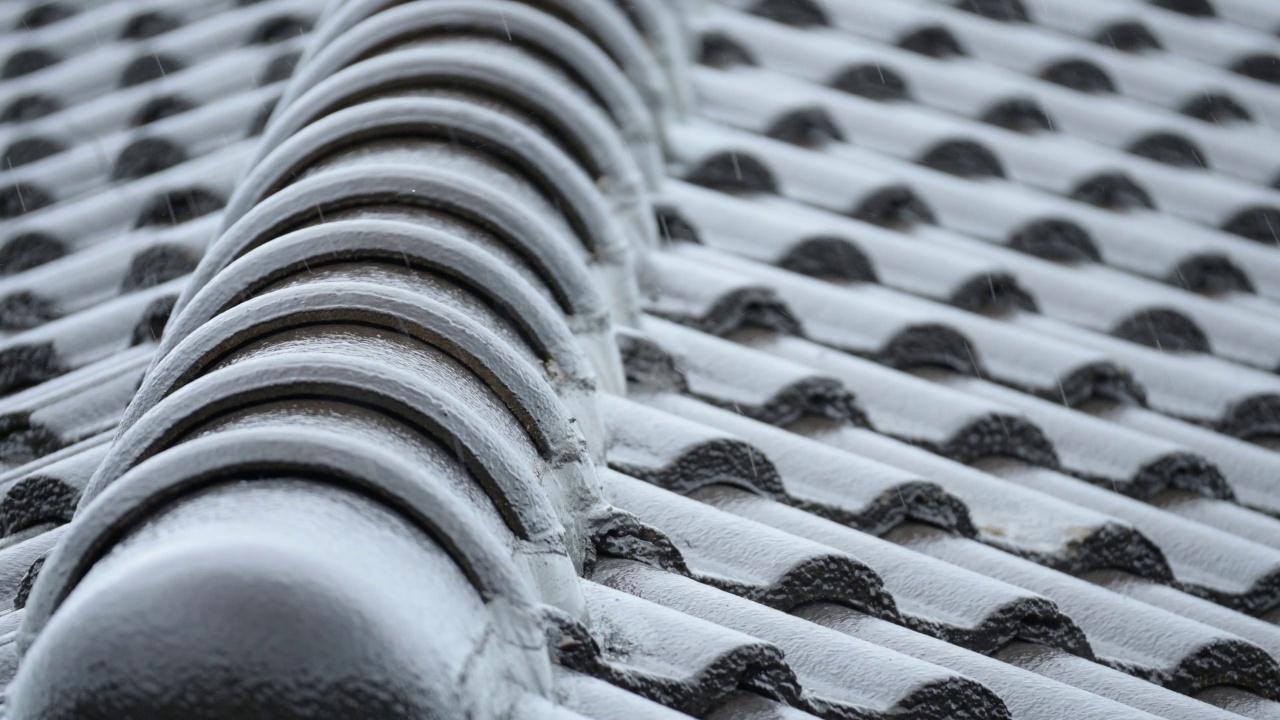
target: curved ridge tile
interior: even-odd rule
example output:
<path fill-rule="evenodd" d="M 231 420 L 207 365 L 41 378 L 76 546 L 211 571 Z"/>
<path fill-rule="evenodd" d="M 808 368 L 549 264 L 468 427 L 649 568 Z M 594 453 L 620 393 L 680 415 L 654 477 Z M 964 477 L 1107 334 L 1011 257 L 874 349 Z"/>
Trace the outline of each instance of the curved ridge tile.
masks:
<path fill-rule="evenodd" d="M 536 446 L 554 466 L 581 459 L 582 439 L 571 427 L 568 416 L 544 379 L 505 342 L 458 310 L 428 297 L 394 288 L 355 282 L 333 282 L 291 287 L 258 296 L 212 318 L 188 336 L 165 359 L 152 368 L 119 426 L 126 432 L 141 415 L 222 360 L 256 340 L 292 327 L 331 325 L 354 325 L 385 328 L 443 350 L 481 378 L 515 415 Z"/>
<path fill-rule="evenodd" d="M 1257 545 L 1163 507 L 1168 495 L 1194 493 L 1219 528 L 1234 516 L 1255 536 L 1271 521 L 1241 506 L 1276 511 L 1265 480 L 1246 476 L 1268 463 L 1186 434 L 1182 419 L 1236 448 L 1280 433 L 1280 387 L 1250 350 L 1247 330 L 1272 312 L 1262 248 L 1228 234 L 1269 242 L 1265 193 L 1210 173 L 1184 179 L 1145 160 L 1098 155 L 1132 143 L 1131 152 L 1166 163 L 1214 165 L 1251 178 L 1271 175 L 1220 120 L 1237 97 L 1265 116 L 1252 82 L 1214 71 L 1226 85 L 1154 99 L 1148 24 L 1174 55 L 1188 54 L 1163 13 L 1136 8 L 1094 16 L 1096 0 L 1080 0 L 1083 19 L 1051 41 L 1031 20 L 1063 32 L 1052 8 L 1069 0 L 942 2 L 906 9 L 842 1 L 723 0 L 721 7 L 687 8 L 679 0 L 348 0 L 334 3 L 301 49 L 314 9 L 303 0 L 273 0 L 210 25 L 235 43 L 285 40 L 283 46 L 227 52 L 177 42 L 204 36 L 194 28 L 94 54 L 106 79 L 189 68 L 116 95 L 118 113 L 92 87 L 21 85 L 6 95 L 12 114 L 67 109 L 28 128 L 0 128 L 0 138 L 59 138 L 57 122 L 81 123 L 88 138 L 110 134 L 97 173 L 141 178 L 84 198 L 62 183 L 74 146 L 9 179 L 47 190 L 55 205 L 15 221 L 0 256 L 6 272 L 66 254 L 68 261 L 3 283 L 3 293 L 35 327 L 0 343 L 0 382 L 18 385 L 64 374 L 0 403 L 0 549 L 62 521 L 77 502 L 88 535 L 75 569 L 10 572 L 0 551 L 0 680 L 8 681 L 19 655 L 10 630 L 45 627 L 28 650 L 9 712 L 91 717 L 85 685 L 56 681 L 65 669 L 140 657 L 132 666 L 151 685 L 208 694 L 210 678 L 245 676 L 208 661 L 222 649 L 254 666 L 286 646 L 299 621 L 363 657 L 385 658 L 386 618 L 420 629 L 425 614 L 450 626 L 444 634 L 398 633 L 396 647 L 413 648 L 417 664 L 361 663 L 344 677 L 399 687 L 358 708 L 325 693 L 330 677 L 257 673 L 277 699 L 315 687 L 313 716 L 380 712 L 379 701 L 424 717 L 435 711 L 479 720 L 671 717 L 642 696 L 705 717 L 1199 716 L 1165 688 L 1201 694 L 1229 685 L 1258 702 L 1280 697 L 1280 669 L 1227 608 L 1275 615 L 1280 575 Z M 1085 332 L 1044 298 L 1047 274 L 1105 282 L 1109 268 L 1054 266 L 924 225 L 1000 210 L 980 194 L 1010 189 L 1039 212 L 1001 212 L 998 230 L 964 226 L 979 239 L 1068 263 L 1116 261 L 1116 233 L 1156 245 L 1150 211 L 1193 194 L 1210 207 L 1190 207 L 1165 227 L 1178 251 L 1125 267 L 1214 298 L 1123 307 L 1089 317 Z M 254 82 L 275 83 L 296 74 L 256 153 L 247 141 L 214 151 L 182 123 Z M 287 642 L 228 644 L 225 620 L 249 597 L 299 609 L 283 626 Z M 965 88 L 982 67 L 1014 60 L 1021 74 L 1134 97 L 1088 100 L 1098 117 L 1075 111 L 1070 93 L 1034 79 L 992 74 L 993 86 Z M 983 401 L 883 366 L 994 378 L 1019 402 Z M 702 117 L 691 109 L 690 25 L 703 45 L 765 69 L 696 70 Z M 44 48 L 60 65 L 31 77 L 62 78 L 82 51 L 61 39 L 62 26 L 6 46 Z M 105 0 L 65 27 L 113 36 L 130 20 Z M 1115 594 L 1060 573 L 1131 572 L 1142 592 Z M 1018 647 L 1073 669 L 1041 675 L 976 654 L 1021 658 Z M 176 126 L 124 134 L 131 117 L 192 109 Z M 201 229 L 225 223 L 170 320 L 174 293 L 207 243 Z M 163 712 L 138 699 L 136 679 L 108 675 L 116 705 Z M 116 444 L 107 448 L 143 364 L 160 348 Z M 1078 150 L 1083 158 L 1050 186 L 1035 165 Z M 132 224 L 167 226 L 209 213 L 178 239 L 148 230 L 112 237 Z M 173 0 L 153 1 L 184 24 L 233 0 L 178 9 Z M 95 307 L 72 295 L 84 271 L 85 287 L 128 296 Z M 319 590 L 304 596 L 273 584 L 285 567 Z M 1026 136 L 956 122 L 1003 97 L 985 119 Z M 851 98 L 820 83 L 883 101 L 919 95 L 929 108 Z M 149 621 L 176 627 L 142 656 Z M 1013 457 L 1039 481 L 994 475 Z M 1128 413 L 1114 426 L 1085 415 L 1105 405 Z M 1217 0 L 1230 21 L 1258 0 Z M 94 261 L 137 241 L 132 263 Z M 778 97 L 752 106 L 759 82 L 778 83 Z M 664 179 L 668 170 L 740 197 Z M 1205 26 L 1205 36 L 1250 33 L 1238 25 Z M 238 551 L 218 557 L 219 538 L 238 537 Z M 503 565 L 496 575 L 475 571 L 477 557 Z M 312 612 L 317 598 L 338 609 L 337 619 Z M 1061 137 L 1039 102 L 1067 120 Z M 902 131 L 865 130 L 903 117 Z M 972 46 L 976 59 L 939 61 Z"/>
<path fill-rule="evenodd" d="M 402 4 L 376 14 L 360 24 L 355 31 L 342 34 L 303 65 L 288 87 L 282 100 L 282 106 L 286 107 L 325 78 L 367 57 L 369 53 L 435 37 L 452 41 L 475 32 L 510 43 L 528 44 L 542 56 L 557 59 L 569 77 L 582 84 L 584 90 L 607 110 L 628 142 L 640 148 L 643 157 L 660 148 L 661 141 L 652 116 L 636 89 L 601 50 L 560 20 L 523 4 L 508 2 L 436 2 Z M 274 142 L 263 145 L 263 152 L 274 150 Z"/>
<path fill-rule="evenodd" d="M 550 134 L 594 174 L 610 176 L 624 188 L 654 187 L 661 174 L 655 153 L 631 150 L 602 107 L 596 106 L 589 95 L 557 77 L 552 71 L 521 60 L 526 57 L 516 49 L 506 50 L 487 45 L 457 44 L 406 48 L 375 56 L 344 68 L 321 81 L 290 102 L 269 124 L 264 133 L 262 148 L 272 148 L 305 125 L 323 115 L 371 96 L 403 94 L 407 90 L 449 89 L 454 92 L 470 90 L 509 107 Z"/>
<path fill-rule="evenodd" d="M 81 501 L 82 512 L 92 506 L 92 501 L 134 465 L 158 453 L 211 416 L 246 403 L 310 396 L 366 404 L 424 431 L 426 435 L 458 449 L 459 455 L 490 493 L 502 514 L 515 533 L 532 541 L 563 547 L 563 518 L 573 527 L 581 520 L 556 509 L 531 469 L 518 460 L 516 448 L 458 397 L 384 361 L 343 356 L 333 352 L 311 351 L 243 360 L 199 378 L 158 403 L 122 434 L 95 474 Z"/>
<path fill-rule="evenodd" d="M 299 275 L 320 271 L 328 265 L 354 263 L 389 264 L 447 279 L 493 308 L 496 331 L 509 322 L 519 337 L 546 366 L 548 378 L 560 389 L 592 390 L 596 381 L 590 365 L 576 345 L 573 333 L 550 299 L 538 293 L 528 281 L 487 251 L 452 234 L 408 222 L 376 219 L 347 219 L 290 232 L 244 254 L 222 270 L 194 296 L 184 311 L 170 322 L 157 353 L 162 358 L 200 325 L 255 295 Z M 581 331 L 583 344 L 597 344 L 605 342 Z"/>
<path fill-rule="evenodd" d="M 596 326 L 606 323 L 604 302 L 581 261 L 573 255 L 552 224 L 522 205 L 514 204 L 482 184 L 457 172 L 436 170 L 405 164 L 389 164 L 335 169 L 309 177 L 287 187 L 254 207 L 215 241 L 187 285 L 176 309 L 180 313 L 195 293 L 226 265 L 250 250 L 300 226 L 323 222 L 324 213 L 362 207 L 377 208 L 385 207 L 444 211 L 496 234 L 539 270 L 559 305 L 581 325 Z"/>
<path fill-rule="evenodd" d="M 187 623 L 199 607 L 217 629 L 237 599 L 257 594 L 301 609 L 294 619 L 349 635 L 352 617 L 407 621 L 407 608 L 457 601 L 449 639 L 408 632 L 397 649 L 413 649 L 420 662 L 409 667 L 378 663 L 389 625 L 350 647 L 375 661 L 341 680 L 320 671 L 294 683 L 291 668 L 261 674 L 269 703 L 297 704 L 302 689 L 320 714 L 354 715 L 340 682 L 392 683 L 415 696 L 381 695 L 424 718 L 440 710 L 478 717 L 508 717 L 517 696 L 550 697 L 551 686 L 540 601 L 583 621 L 588 617 L 576 574 L 611 552 L 681 567 L 680 555 L 658 532 L 603 502 L 584 439 L 603 440 L 594 413 L 594 361 L 607 388 L 622 389 L 606 299 L 625 299 L 631 252 L 652 242 L 654 224 L 644 181 L 657 182 L 661 136 L 651 123 L 682 104 L 678 61 L 656 62 L 645 42 L 670 54 L 679 28 L 666 7 L 652 2 L 629 10 L 586 0 L 546 0 L 536 9 L 505 2 L 405 3 L 352 0 L 327 17 L 317 34 L 348 43 L 351 54 L 331 53 L 332 67 L 314 66 L 316 50 L 299 61 L 317 82 L 299 82 L 273 119 L 256 160 L 264 188 L 242 185 L 217 239 L 178 303 L 176 324 L 113 445 L 81 496 L 77 521 L 85 549 L 62 589 L 48 567 L 34 589 L 60 595 L 29 628 L 33 636 L 14 702 L 24 712 L 41 712 L 41 691 L 67 662 L 138 650 L 116 634 L 70 637 L 62 630 L 77 618 L 108 628 L 113 607 L 92 601 L 116 586 L 160 623 Z M 74 251 L 98 241 L 127 209 L 143 224 L 177 223 L 219 207 L 249 146 L 241 144 L 206 162 L 192 161 L 130 184 L 112 209 L 100 197 L 63 214 Z M 183 675 L 225 676 L 217 658 L 242 654 L 249 663 L 279 663 L 298 627 L 281 622 L 285 642 L 218 655 L 236 639 L 187 632 L 188 647 L 211 649 L 210 661 L 154 665 L 154 657 L 133 664 L 156 688 L 182 684 L 200 698 L 211 688 Z M 129 339 L 148 354 L 174 306 L 167 292 L 190 267 L 155 256 L 122 283 L 154 287 L 132 294 L 128 308 L 151 301 Z M 460 502 L 464 527 L 499 559 L 515 550 L 507 584 L 529 585 L 528 597 L 492 592 L 476 580 L 474 552 L 458 552 L 454 537 L 423 518 Z M 334 144 L 348 152 L 429 129 L 445 144 L 468 132 L 477 152 L 451 147 L 443 166 L 330 156 Z M 69 503 L 79 488 L 30 473 L 4 487 L 13 527 Z M 314 598 L 341 609 L 344 620 L 331 625 L 287 588 L 269 591 L 271 557 L 296 559 L 297 577 L 322 589 Z M 288 547 L 268 511 L 295 494 L 303 496 L 280 515 L 302 538 L 321 529 L 327 515 L 358 537 L 323 536 L 312 548 Z M 116 172 L 130 178 L 169 166 L 189 146 L 128 149 Z M 470 37 L 429 38 L 434 29 L 475 20 L 528 39 L 520 50 Z M 744 662 L 743 688 L 777 687 L 776 699 L 796 699 L 786 666 Z M 253 42 L 270 42 L 309 26 L 309 18 L 257 12 Z M 242 526 L 238 553 L 208 553 L 191 541 L 202 529 Z M 188 560 L 163 572 L 173 599 L 156 597 L 136 570 L 166 554 Z M 72 370 L 93 359 L 59 343 L 54 326 L 48 362 Z M 127 710 L 141 704 L 146 688 L 115 680 L 110 701 Z M 485 165 L 499 157 L 520 166 L 507 183 L 489 186 Z M 452 586 L 450 563 L 471 576 L 480 605 Z M 74 684 L 55 712 L 82 711 L 86 689 Z M 374 599 L 347 596 L 340 578 L 383 589 Z M 208 186 L 175 185 L 175 177 L 205 170 L 218 173 Z M 221 592 L 198 596 L 201 578 L 229 576 Z M 114 317 L 99 311 L 76 317 L 79 323 Z M 201 55 L 182 56 L 194 79 Z M 47 212 L 22 223 L 43 231 Z M 261 563 L 244 562 L 249 548 L 262 549 Z M 106 209 L 94 231 L 82 219 Z M 248 504 L 245 517 L 229 517 L 224 510 Z M 381 563 L 359 554 L 391 550 Z M 421 491 L 460 493 L 440 501 Z M 502 687 L 487 694 L 482 685 L 500 678 Z M 221 698 L 204 708 L 225 715 Z M 635 310 L 619 301 L 619 321 Z M 441 457 L 415 466 L 414 455 Z M 613 226 L 629 221 L 630 238 Z"/>
<path fill-rule="evenodd" d="M 467 147 L 497 161 L 511 164 L 520 176 L 529 180 L 566 219 L 569 226 L 604 277 L 600 284 L 612 291 L 622 321 L 632 312 L 627 283 L 634 277 L 632 248 L 648 245 L 645 226 L 632 225 L 630 240 L 624 233 L 598 190 L 599 186 L 551 142 L 528 127 L 500 113 L 457 100 L 445 98 L 391 98 L 371 101 L 327 115 L 297 132 L 267 155 L 241 183 L 224 216 L 224 227 L 232 225 L 251 207 L 288 185 L 293 178 L 304 177 L 327 157 L 360 151 L 360 147 L 375 147 L 379 141 L 401 144 L 407 154 L 417 142 L 443 143 L 448 149 Z"/>
<path fill-rule="evenodd" d="M 665 74 L 646 45 L 644 39 L 622 11 L 611 3 L 585 0 L 538 0 L 534 5 L 569 24 L 579 33 L 602 49 L 625 72 L 630 83 L 644 96 L 647 103 L 659 113 L 673 102 L 672 95 L 678 92 L 667 84 Z M 366 26 L 357 23 L 379 20 L 378 15 L 395 11 L 396 6 L 404 4 L 404 0 L 348 0 L 328 14 L 312 38 L 312 43 L 305 60 L 313 61 L 332 44 L 358 32 Z"/>
<path fill-rule="evenodd" d="M 691 112 L 694 105 L 689 74 L 694 61 L 691 51 L 695 44 L 685 6 L 671 0 L 636 0 L 628 3 L 614 0 L 614 4 L 622 11 L 644 39 L 651 52 L 655 54 L 665 71 L 673 94 L 672 113 L 676 119 L 685 119 Z"/>
<path fill-rule="evenodd" d="M 284 426 L 271 429 L 231 430 L 192 440 L 144 460 L 116 480 L 87 506 L 42 572 L 42 579 L 30 602 L 22 636 L 27 646 L 91 568 L 149 512 L 179 497 L 239 477 L 243 471 L 297 473 L 354 488 L 359 492 L 383 499 L 446 543 L 484 596 L 527 606 L 533 602 L 532 590 L 512 566 L 507 551 L 478 529 L 479 525 L 460 501 L 441 489 L 440 482 L 424 481 L 423 470 L 385 453 L 377 453 L 353 439 L 327 430 Z"/>
<path fill-rule="evenodd" d="M 69 539 L 45 565 L 23 617 L 26 653 L 10 695 L 9 711 L 39 717 L 103 717 L 96 702 L 127 712 L 176 712 L 196 701 L 204 712 L 226 715 L 239 701 L 218 692 L 210 680 L 248 665 L 259 668 L 260 711 L 279 716 L 303 707 L 340 712 L 392 712 L 393 706 L 427 714 L 464 706 L 489 717 L 514 700 L 513 691 L 545 688 L 549 665 L 540 650 L 540 633 L 526 620 L 529 597 L 522 598 L 512 571 L 502 599 L 488 601 L 418 520 L 425 516 L 447 517 L 439 498 L 393 510 L 379 503 L 396 489 L 422 500 L 424 484 L 411 479 L 414 469 L 389 467 L 386 457 L 373 480 L 375 496 L 303 482 L 312 492 L 298 493 L 299 481 L 268 479 L 246 484 L 222 484 L 139 526 L 108 517 L 136 500 L 155 500 L 156 490 L 198 468 L 189 452 L 166 455 L 136 469 L 76 525 L 81 535 Z M 413 619 L 435 604 L 456 630 L 451 642 L 430 631 L 411 629 Z M 128 614 L 145 608 L 146 627 L 165 627 L 170 642 L 151 644 L 128 632 Z M 325 437 L 312 448 L 290 439 L 289 447 L 310 450 L 310 459 L 336 459 L 343 438 Z M 345 661 L 353 651 L 367 660 L 361 682 L 377 700 L 353 692 Z M 498 568 L 511 566 L 498 549 L 469 548 L 471 566 L 487 558 Z M 252 616 L 272 627 L 268 635 L 229 633 Z M 104 674 L 80 675 L 75 668 L 104 663 L 110 689 L 104 693 L 95 681 Z M 56 697 L 40 692 L 47 682 L 71 672 L 75 677 Z M 482 694 L 472 674 L 505 676 L 507 682 Z M 158 698 L 146 679 L 164 688 L 175 683 L 187 689 L 181 698 Z M 113 531 L 112 553 L 89 569 L 80 565 L 106 549 L 97 544 Z M 452 540 L 461 543 L 471 519 L 455 517 Z M 325 650 L 301 640 L 325 626 Z M 366 592 L 342 592 L 333 578 L 343 578 Z M 343 526 L 342 540 L 333 539 L 332 525 L 315 523 L 318 518 Z M 190 646 L 220 650 L 191 659 Z M 252 445 L 252 439 L 237 438 L 236 455 Z M 97 602 L 105 592 L 123 600 L 120 604 Z M 285 569 L 301 586 L 278 581 Z M 87 552 L 76 557 L 78 539 L 88 540 Z M 230 455 L 224 445 L 209 468 Z M 208 533 L 220 530 L 224 538 L 209 544 Z M 306 661 L 287 649 L 302 645 Z M 267 454 L 278 461 L 281 451 L 278 443 Z M 339 467 L 350 468 L 351 458 L 341 458 Z M 209 578 L 222 580 L 211 593 Z M 43 622 L 55 605 L 60 611 Z"/>

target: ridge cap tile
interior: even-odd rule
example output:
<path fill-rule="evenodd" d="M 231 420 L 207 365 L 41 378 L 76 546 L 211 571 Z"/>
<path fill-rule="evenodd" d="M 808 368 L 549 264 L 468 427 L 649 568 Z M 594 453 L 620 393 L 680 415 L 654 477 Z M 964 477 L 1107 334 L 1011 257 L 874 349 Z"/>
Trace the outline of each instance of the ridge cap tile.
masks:
<path fill-rule="evenodd" d="M 1280 122 L 1280 12 L 1267 0 L 334 0 L 14 0 L 0 15 L 0 389 L 0 719 L 99 720 L 140 713 L 159 718 L 452 717 L 480 720 L 1019 718 L 1280 718 L 1280 330 L 1280 138 L 1270 129 Z"/>

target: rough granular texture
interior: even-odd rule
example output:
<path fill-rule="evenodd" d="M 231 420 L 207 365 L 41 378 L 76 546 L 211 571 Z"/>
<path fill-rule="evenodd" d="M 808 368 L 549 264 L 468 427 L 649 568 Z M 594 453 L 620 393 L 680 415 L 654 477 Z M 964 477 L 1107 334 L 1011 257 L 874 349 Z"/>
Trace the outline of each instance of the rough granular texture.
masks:
<path fill-rule="evenodd" d="M 0 659 L 0 720 L 300 720 L 307 718 L 631 719 L 1259 719 L 1280 717 L 1280 140 L 1280 6 L 1266 0 L 339 0 L 65 0 L 0 2 Z"/>

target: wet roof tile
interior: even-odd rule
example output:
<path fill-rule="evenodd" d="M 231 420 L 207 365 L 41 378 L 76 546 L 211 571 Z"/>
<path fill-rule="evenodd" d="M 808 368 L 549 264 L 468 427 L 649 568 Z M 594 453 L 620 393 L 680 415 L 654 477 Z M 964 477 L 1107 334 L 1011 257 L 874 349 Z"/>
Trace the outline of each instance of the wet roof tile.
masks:
<path fill-rule="evenodd" d="M 299 608 L 296 617 L 319 624 L 314 598 L 346 586 L 340 617 L 370 619 L 352 642 L 317 645 L 310 658 L 378 657 L 393 635 L 418 664 L 363 670 L 372 687 L 420 689 L 401 709 L 535 720 L 957 717 L 1280 718 L 1280 493 L 1274 486 L 1280 419 L 1280 272 L 1276 63 L 1280 14 L 1267 0 L 901 0 L 538 1 L 472 0 L 305 2 L 27 0 L 0 6 L 0 274 L 0 679 L 11 684 L 0 717 L 55 717 L 42 703 L 82 697 L 153 709 L 147 691 L 215 675 L 218 656 L 253 662 L 304 641 L 224 645 L 240 628 L 206 584 Z M 280 556 L 314 585 L 306 598 L 269 583 L 257 560 Z M 286 717 L 295 701 L 287 670 L 264 680 L 268 716 Z M 94 661 L 119 682 L 83 695 L 72 667 Z M 172 620 L 178 649 L 130 643 Z M 447 643 L 427 631 L 426 614 L 448 619 Z M 197 690 L 204 714 L 233 712 Z M 226 549 L 233 534 L 255 561 Z"/>

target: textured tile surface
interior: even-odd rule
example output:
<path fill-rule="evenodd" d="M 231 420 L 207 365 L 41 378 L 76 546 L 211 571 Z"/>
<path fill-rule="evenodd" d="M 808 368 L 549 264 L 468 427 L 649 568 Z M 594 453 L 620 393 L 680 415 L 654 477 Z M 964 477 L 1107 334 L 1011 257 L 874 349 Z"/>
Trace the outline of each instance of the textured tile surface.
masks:
<path fill-rule="evenodd" d="M 1280 706 L 1280 134 L 1280 7 L 1267 0 L 349 0 L 325 4 L 298 0 L 15 0 L 0 4 L 0 671 L 8 720 L 347 717 L 836 719 L 911 718 L 1279 718 Z"/>

